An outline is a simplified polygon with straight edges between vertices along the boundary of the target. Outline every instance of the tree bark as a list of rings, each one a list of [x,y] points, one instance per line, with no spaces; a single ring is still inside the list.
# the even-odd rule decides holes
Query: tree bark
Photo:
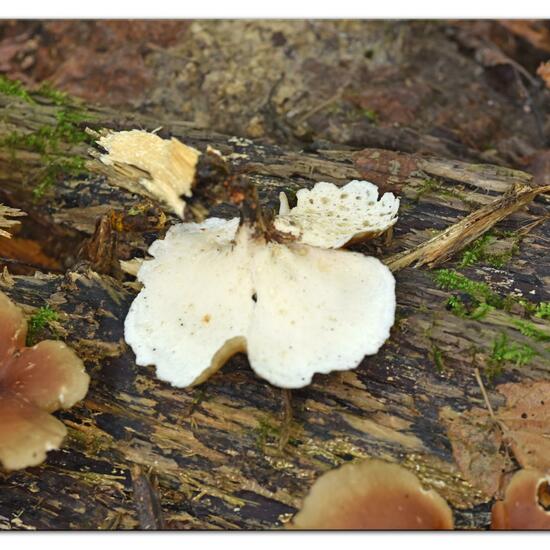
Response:
[[[476,367],[487,375],[494,342],[501,335],[537,351],[529,363],[520,367],[507,363],[495,379],[484,377],[489,397],[495,405],[502,400],[494,390],[495,383],[544,379],[550,376],[549,349],[519,332],[513,322],[529,316],[518,295],[533,304],[549,300],[550,271],[548,214],[548,196],[542,195],[498,224],[493,247],[514,246],[507,264],[497,269],[482,259],[459,270],[472,279],[488,283],[498,296],[511,297],[512,308],[495,308],[479,319],[456,316],[446,305],[453,291],[439,289],[432,269],[407,267],[397,272],[397,314],[391,337],[377,355],[368,357],[353,371],[316,376],[311,386],[291,392],[290,402],[285,392],[256,377],[242,354],[233,358],[217,374],[196,389],[176,389],[156,379],[153,367],[136,367],[132,351],[124,344],[123,321],[137,292],[135,282],[119,270],[118,260],[143,255],[151,242],[166,231],[158,205],[150,206],[158,215],[133,225],[130,209],[147,201],[115,185],[116,176],[91,159],[81,171],[58,175],[40,199],[32,198],[44,166],[54,158],[69,159],[88,155],[89,143],[59,139],[55,153],[45,154],[6,136],[24,135],[58,125],[61,110],[80,114],[73,128],[158,129],[204,152],[209,145],[224,154],[231,174],[198,187],[187,211],[189,217],[233,212],[231,184],[243,180],[256,186],[261,205],[275,209],[279,191],[292,192],[321,180],[342,184],[352,179],[370,179],[386,190],[393,189],[401,198],[400,217],[392,235],[354,248],[385,259],[415,246],[520,185],[530,186],[530,175],[510,169],[375,149],[358,151],[329,146],[305,152],[213,133],[182,122],[149,119],[140,115],[75,105],[58,105],[37,95],[32,103],[10,96],[0,96],[0,201],[28,212],[21,232],[40,243],[43,253],[57,261],[57,269],[44,268],[33,276],[11,263],[0,279],[0,289],[30,313],[47,304],[58,312],[59,320],[43,337],[55,335],[70,344],[85,361],[92,381],[86,400],[70,410],[56,414],[70,430],[61,451],[52,451],[43,465],[12,473],[0,472],[0,529],[128,529],[164,526],[176,529],[277,529],[288,521],[319,474],[354,458],[375,457],[402,464],[445,498],[453,508],[458,528],[488,528],[491,499],[465,480],[453,460],[450,443],[438,416],[444,405],[460,411],[484,404],[474,373]],[[458,268],[460,252],[440,267]],[[546,331],[550,323],[539,318],[530,320]],[[167,224],[178,221],[169,215]]]

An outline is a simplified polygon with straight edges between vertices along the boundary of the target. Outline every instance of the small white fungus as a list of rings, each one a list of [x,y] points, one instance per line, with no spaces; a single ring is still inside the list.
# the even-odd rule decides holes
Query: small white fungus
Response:
[[[297,205],[290,210],[286,196],[281,192],[279,214],[274,221],[275,228],[282,233],[289,234],[301,243],[322,248],[340,248],[348,244],[378,236],[395,224],[400,201],[391,193],[386,193],[379,199],[378,186],[367,181],[353,180],[341,188],[331,183],[319,182],[311,189],[302,189],[297,192]]]

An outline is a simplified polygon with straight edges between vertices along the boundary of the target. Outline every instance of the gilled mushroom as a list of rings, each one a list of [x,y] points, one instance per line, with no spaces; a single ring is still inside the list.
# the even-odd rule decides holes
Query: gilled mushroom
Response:
[[[285,194],[281,193],[279,214],[274,221],[275,228],[282,233],[286,233],[294,237],[301,243],[323,248],[339,248],[349,244],[376,237],[390,228],[397,220],[399,201],[392,193],[386,193],[378,200],[378,189],[376,185],[366,181],[353,180],[341,188],[331,183],[319,182],[311,189],[302,189],[297,192],[297,205],[290,210]]]
[[[515,473],[505,491],[504,500],[495,502],[492,509],[491,528],[497,530],[550,530],[550,476],[536,470],[523,469]]]
[[[89,380],[82,362],[71,349],[61,342],[45,340],[32,347],[25,347],[27,324],[22,312],[6,295],[0,292],[0,463],[9,471],[39,464],[44,460],[47,451],[58,448],[66,434],[66,427],[49,413],[61,408],[68,409],[87,394]]]
[[[146,196],[160,200],[174,213],[182,219],[185,206],[182,196],[191,197],[196,169],[200,153],[193,148],[185,145],[175,138],[163,139],[154,133],[138,130],[111,132],[99,138],[97,143],[106,150],[106,154],[100,155],[99,159],[106,165],[112,165],[116,163],[132,165],[148,173],[151,177],[142,177],[140,181]]]
[[[356,368],[365,356],[376,353],[388,337],[394,321],[395,302],[394,279],[388,268],[377,259],[350,251],[321,249],[297,243],[283,244],[267,240],[248,224],[241,224],[238,218],[227,220],[212,218],[200,224],[189,223],[172,226],[164,239],[154,242],[149,251],[154,258],[141,264],[137,277],[145,286],[134,301],[125,322],[125,338],[134,351],[138,365],[156,365],[159,378],[181,387],[201,383],[224,364],[231,355],[246,350],[252,368],[260,376],[279,387],[296,388],[307,385],[314,374]]]
[[[452,512],[445,500],[433,490],[425,490],[416,476],[399,465],[387,463],[380,460],[374,459],[347,464],[324,474],[317,480],[304,500],[302,508],[295,516],[290,526],[291,529],[332,530],[431,530],[453,529],[453,519]]]

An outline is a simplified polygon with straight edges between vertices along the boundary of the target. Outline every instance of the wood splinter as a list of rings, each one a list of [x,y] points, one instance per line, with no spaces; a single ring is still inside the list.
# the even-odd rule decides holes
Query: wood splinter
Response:
[[[394,272],[414,264],[416,268],[425,265],[433,267],[447,260],[483,234],[500,221],[528,204],[537,196],[550,191],[550,185],[534,188],[524,185],[517,185],[511,192],[473,212],[461,220],[427,241],[413,248],[391,256],[382,261]]]

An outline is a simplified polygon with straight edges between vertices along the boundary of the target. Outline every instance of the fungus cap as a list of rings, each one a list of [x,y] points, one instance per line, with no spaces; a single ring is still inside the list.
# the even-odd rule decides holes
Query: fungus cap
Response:
[[[139,269],[138,276],[144,287],[132,304],[125,322],[125,339],[135,352],[137,365],[156,365],[159,378],[181,387],[197,384],[219,368],[227,358],[225,350],[235,353],[244,349],[242,345],[234,346],[247,332],[247,324],[253,305],[250,290],[252,286],[249,270],[248,243],[246,232],[242,232],[236,242],[239,219],[227,220],[212,218],[200,224],[191,223],[172,226],[163,240],[156,240],[148,251],[155,259],[145,261]]]
[[[66,427],[49,413],[61,408],[69,408],[86,395],[89,381],[82,362],[71,349],[61,342],[45,340],[30,348],[25,347],[27,324],[20,309],[0,291],[0,462],[6,469],[11,470],[37,465],[45,459],[46,452],[59,447],[66,433]]]
[[[372,459],[364,461],[349,463],[324,474],[315,482],[304,500],[302,508],[293,519],[290,529],[355,529],[360,530],[381,529],[392,530],[403,529],[412,530],[419,529],[428,530],[453,529],[452,512],[445,500],[433,490],[425,490],[416,476],[399,465]]]
[[[246,350],[252,368],[259,376],[280,387],[295,388],[307,385],[314,374],[356,368],[365,355],[375,354],[388,337],[394,320],[395,304],[394,279],[389,269],[376,259],[347,251],[318,249],[300,244],[286,245],[267,241],[255,234],[251,226],[239,224],[239,219],[226,220],[211,218],[200,224],[181,224],[171,227],[164,240],[154,242],[149,251],[154,258],[143,263],[138,272],[138,278],[144,285],[131,307],[125,322],[125,339],[134,351],[138,365],[156,365],[159,378],[181,387],[200,383],[217,370],[234,353]]]
[[[97,143],[105,149],[108,153],[100,155],[99,159],[106,165],[112,165],[118,163],[131,165],[149,173],[151,178],[143,177],[140,181],[148,196],[159,200],[169,207],[175,214],[182,218],[185,206],[185,202],[181,199],[182,195],[189,197],[194,182],[196,169],[200,153],[193,148],[185,145],[175,138],[163,139],[154,133],[138,130],[111,132],[99,139]]]
[[[275,228],[282,233],[288,234],[301,243],[323,248],[339,248],[351,243],[373,238],[381,234],[395,224],[400,201],[391,193],[386,193],[379,199],[378,186],[367,181],[353,180],[341,188],[331,183],[319,182],[311,189],[300,189],[297,193],[297,205],[290,210],[285,194],[282,194],[279,214],[274,221]]]
[[[497,530],[550,530],[550,509],[544,509],[539,501],[539,489],[544,488],[546,492],[546,500],[550,499],[550,475],[546,475],[539,471],[528,469],[522,469],[515,473],[505,491],[504,500],[498,501],[493,505],[491,519],[491,528]]]

